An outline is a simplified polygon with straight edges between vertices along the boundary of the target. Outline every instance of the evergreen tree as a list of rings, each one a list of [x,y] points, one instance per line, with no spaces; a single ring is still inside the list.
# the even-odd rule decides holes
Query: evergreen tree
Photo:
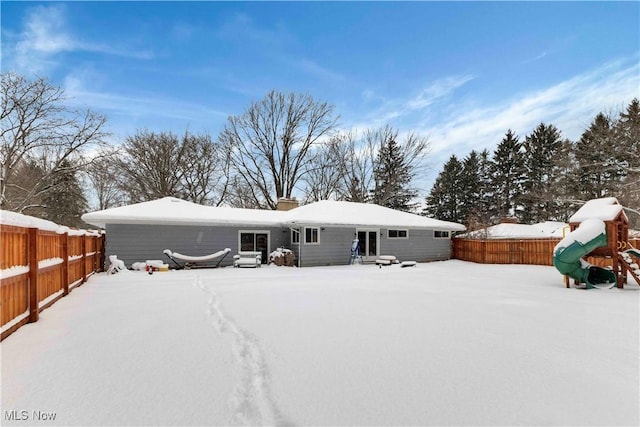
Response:
[[[472,150],[462,162],[462,171],[460,179],[461,198],[460,205],[460,215],[463,220],[465,225],[469,228],[474,228],[476,223],[480,221],[480,217],[482,217],[481,207],[483,202],[485,185],[482,180],[482,171],[483,159],[478,151]]]
[[[575,152],[575,143],[565,138],[560,145],[557,154],[554,159],[553,172],[554,179],[550,184],[550,193],[555,200],[555,211],[552,219],[558,221],[567,222],[571,216],[581,204],[577,195],[579,184],[579,178],[578,167]]]
[[[595,118],[590,126],[582,135],[575,147],[575,154],[578,165],[578,180],[577,197],[586,200],[610,196],[615,196],[620,189],[626,174],[626,168],[621,164],[620,149],[615,137],[612,120],[603,113],[599,113]]]
[[[494,197],[495,205],[493,209],[494,218],[497,219],[511,215],[515,215],[519,214],[518,210],[524,177],[524,162],[522,150],[522,144],[510,128],[494,152],[491,167],[491,185],[494,191]]]
[[[625,111],[621,112],[615,128],[615,132],[617,144],[620,148],[619,153],[621,163],[626,169],[626,174],[623,185],[618,196],[621,203],[635,211],[640,211],[640,103],[638,99],[634,98],[627,107]],[[636,214],[629,214],[630,224],[635,228],[640,227],[640,215]]]
[[[482,228],[491,225],[491,215],[493,204],[494,190],[491,185],[492,179],[491,171],[493,167],[490,152],[485,148],[480,154],[479,174],[480,184],[480,200],[473,215],[475,222]]]
[[[83,223],[79,217],[86,212],[88,205],[76,173],[76,170],[69,160],[63,160],[54,172],[52,176],[51,188],[45,194],[43,200],[46,207],[46,219],[61,225],[76,227],[81,227]]]
[[[409,186],[413,177],[405,159],[404,153],[401,146],[396,142],[394,138],[390,138],[381,146],[378,155],[374,172],[374,179],[375,185],[371,195],[371,201],[376,204],[398,210],[405,211],[410,211],[413,207],[411,200],[417,196],[417,192]]]
[[[463,172],[463,166],[456,156],[452,155],[445,165],[436,179],[432,189],[429,195],[426,199],[426,206],[422,214],[446,221],[461,222],[464,221],[462,209],[462,198],[463,198],[461,185]]]
[[[523,184],[523,194],[521,199],[523,206],[523,220],[528,223],[539,222],[555,218],[556,211],[555,198],[550,189],[556,179],[554,165],[554,160],[558,155],[562,145],[560,131],[554,126],[541,123],[525,139],[523,144],[524,152],[524,167],[526,175]]]

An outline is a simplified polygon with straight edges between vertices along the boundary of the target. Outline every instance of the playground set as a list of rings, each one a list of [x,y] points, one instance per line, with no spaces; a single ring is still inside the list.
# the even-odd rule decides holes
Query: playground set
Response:
[[[629,274],[640,286],[640,250],[629,243],[628,219],[623,208],[614,197],[591,200],[584,204],[569,220],[570,233],[557,244],[554,250],[553,259],[554,266],[565,276],[565,286],[570,288],[570,278],[574,279],[576,285],[584,284],[587,289],[596,288],[611,288],[615,286],[622,289],[628,282]],[[603,258],[608,267],[600,267],[589,264],[584,258],[588,256],[595,258]]]

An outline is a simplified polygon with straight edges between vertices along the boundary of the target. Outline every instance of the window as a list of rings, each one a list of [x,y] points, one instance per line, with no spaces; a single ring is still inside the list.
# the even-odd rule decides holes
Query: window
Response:
[[[319,236],[319,232],[320,232],[319,228],[315,227],[306,227],[305,230],[305,244],[318,244],[320,243]]]
[[[291,229],[291,244],[299,244],[300,238],[300,234],[299,230]]]
[[[434,233],[434,238],[449,238],[449,231],[443,231],[435,230]]]
[[[391,239],[407,239],[408,237],[408,230],[404,229],[389,229],[388,232],[388,238]]]

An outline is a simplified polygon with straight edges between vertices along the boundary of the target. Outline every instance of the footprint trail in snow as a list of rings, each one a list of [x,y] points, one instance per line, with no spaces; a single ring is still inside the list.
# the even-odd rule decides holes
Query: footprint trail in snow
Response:
[[[232,348],[234,360],[238,367],[240,377],[231,395],[229,402],[232,415],[232,423],[238,425],[273,425],[284,426],[293,425],[279,411],[271,395],[270,389],[268,368],[258,341],[252,334],[239,328],[235,322],[224,313],[220,306],[220,300],[217,294],[205,286],[202,280],[198,275],[194,284],[208,297],[208,314],[217,333],[221,335],[228,333],[232,335]]]

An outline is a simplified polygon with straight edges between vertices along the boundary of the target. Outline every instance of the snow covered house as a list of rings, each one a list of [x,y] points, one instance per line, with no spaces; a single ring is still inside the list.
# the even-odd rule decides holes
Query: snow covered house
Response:
[[[290,248],[295,254],[299,266],[315,266],[349,264],[352,239],[359,238],[360,253],[365,261],[374,261],[379,255],[394,255],[401,260],[429,261],[449,259],[451,255],[451,232],[466,230],[463,225],[429,218],[370,204],[333,201],[320,201],[286,211],[261,210],[203,206],[175,198],[166,198],[85,214],[82,218],[85,222],[106,229],[106,254],[115,254],[128,265],[138,261],[164,258],[163,250],[168,249],[193,256],[207,255],[228,247],[234,253],[241,251],[261,251],[263,262],[267,261],[269,253],[280,247]],[[230,256],[220,265],[229,265],[233,262]]]

